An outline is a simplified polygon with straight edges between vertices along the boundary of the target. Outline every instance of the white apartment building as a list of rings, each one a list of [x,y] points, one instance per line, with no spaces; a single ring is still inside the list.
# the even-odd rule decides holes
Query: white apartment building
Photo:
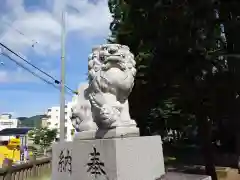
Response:
[[[18,124],[18,119],[16,119],[12,118],[12,115],[10,114],[1,114],[0,117],[0,131],[7,128],[17,128]],[[7,141],[12,137],[7,136],[0,136],[0,141]]]
[[[58,106],[53,106],[55,107],[48,108],[47,113],[46,112],[47,118],[46,123],[48,128],[52,129],[57,128],[58,130],[58,132],[60,132],[60,107]],[[71,112],[72,102],[70,102],[65,105],[65,138],[67,141],[71,141],[74,135],[75,131],[74,126],[73,128],[72,123],[70,118]],[[59,137],[59,133],[58,134],[58,139]]]

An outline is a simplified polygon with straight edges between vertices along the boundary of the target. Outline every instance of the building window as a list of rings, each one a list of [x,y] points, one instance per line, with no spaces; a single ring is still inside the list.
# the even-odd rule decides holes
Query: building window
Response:
[[[49,112],[51,112],[51,109],[46,110]]]
[[[51,125],[51,122],[47,122],[47,125]]]
[[[65,138],[67,135],[67,127],[65,127],[64,130],[65,134]]]
[[[13,125],[13,122],[0,122],[1,125]]]

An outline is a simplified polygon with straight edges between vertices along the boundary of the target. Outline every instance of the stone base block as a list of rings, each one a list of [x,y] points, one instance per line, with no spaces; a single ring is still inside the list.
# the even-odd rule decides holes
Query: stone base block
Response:
[[[52,180],[64,180],[68,179],[73,180],[93,180],[91,179],[100,180],[155,180],[165,174],[162,146],[161,137],[159,136],[150,136],[148,137],[135,137],[121,138],[107,139],[85,140],[78,140],[74,141],[70,144],[63,145],[63,144],[54,145],[53,150],[53,176]],[[72,159],[71,164],[71,171],[69,171],[70,167],[68,164],[67,158],[68,150],[71,151],[71,155]],[[61,154],[64,154],[64,169],[62,170],[59,165]],[[64,148],[64,153],[61,152]]]
[[[54,143],[52,146],[52,169],[51,180],[66,180],[71,179],[71,177],[73,173],[73,167],[72,165],[74,161],[73,158],[72,154],[73,146],[73,142],[57,142],[59,143]]]
[[[84,140],[99,139],[103,139],[119,138],[134,137],[139,136],[139,128],[138,128],[134,126],[132,127],[118,127],[113,129],[103,130],[102,129],[97,131],[85,131],[76,133],[74,140]]]

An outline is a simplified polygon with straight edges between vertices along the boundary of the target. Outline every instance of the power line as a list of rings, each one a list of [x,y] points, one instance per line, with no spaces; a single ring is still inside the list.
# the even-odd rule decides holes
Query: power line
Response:
[[[25,62],[33,67],[47,76],[55,81],[56,80],[55,84],[56,82],[56,84],[60,84],[60,82],[50,75],[37,67],[22,57],[18,54],[16,53],[12,50],[3,44],[1,42],[0,45],[15,55],[21,59]]]
[[[27,39],[29,40],[31,39],[29,38],[23,33],[19,30],[14,27],[9,23],[7,21],[3,21],[3,23],[4,23],[9,27],[13,29],[17,32],[23,36]],[[31,40],[33,43],[31,46],[34,47],[34,45],[38,43],[38,42],[32,39]]]
[[[16,53],[5,45],[1,43],[0,44],[0,45],[7,49],[8,50],[12,53],[14,54],[23,60],[30,65],[44,74],[52,79],[53,79],[56,84],[60,84],[60,81],[59,81],[45,72],[40,69],[34,65],[32,64],[28,61],[22,57],[18,54]],[[2,21],[11,28],[15,30],[17,32],[23,36],[27,39],[30,40],[24,33],[14,27],[9,23],[5,21]],[[68,87],[69,86],[64,85],[66,89],[67,88],[70,91],[75,94],[77,94],[77,92]],[[32,39],[33,45],[32,43],[32,47],[34,47],[34,45],[38,43],[37,41],[33,40]],[[71,7],[74,9],[76,8]]]
[[[36,69],[53,80],[55,84],[60,84],[60,81],[55,78],[46,72],[42,70],[33,64],[28,61],[24,58],[9,48],[5,45],[1,43],[0,44],[1,46],[6,49],[12,53],[16,56],[18,57],[29,65]],[[66,88],[70,91],[75,94],[77,94],[77,92],[73,90],[69,87],[66,85],[64,85],[65,87]]]
[[[25,66],[14,59],[5,53],[2,53],[2,55],[6,57],[10,60],[14,62],[16,64],[30,73],[34,76],[40,79],[46,83],[50,85],[59,90],[60,90],[58,86],[56,86],[53,82],[49,81],[42,77],[37,74],[29,69],[30,68],[25,67]]]
[[[59,89],[59,87],[58,87],[53,83],[43,78],[37,74],[26,67],[20,63],[18,62],[8,55],[4,53],[1,54],[6,57],[15,63],[19,66],[27,71],[36,77],[40,78],[40,79],[56,88]]]

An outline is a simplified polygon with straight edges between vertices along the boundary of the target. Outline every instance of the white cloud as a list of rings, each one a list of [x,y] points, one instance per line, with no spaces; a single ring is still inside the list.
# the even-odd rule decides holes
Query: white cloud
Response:
[[[107,0],[100,0],[96,3],[90,3],[89,0],[52,0],[54,3],[48,3],[50,7],[47,9],[37,9],[29,11],[24,7],[24,0],[5,0],[6,2],[5,6],[6,12],[5,14],[0,14],[0,23],[5,25],[0,28],[0,42],[4,43],[16,51],[23,53],[35,43],[34,51],[39,54],[46,54],[54,52],[60,49],[61,23],[61,13],[64,7],[67,11],[66,20],[66,27],[67,33],[77,32],[82,37],[89,39],[101,36],[107,36],[109,31],[109,25],[111,18],[107,4]],[[24,36],[20,34],[24,32]],[[36,40],[38,44],[35,44]]]
[[[3,82],[7,82],[8,80],[7,75],[8,75],[7,71],[0,71],[0,83]]]
[[[0,83],[17,83],[34,82],[39,82],[38,79],[33,76],[30,76],[28,72],[27,72],[22,69],[18,68],[17,70],[13,71],[4,70],[0,70]]]

